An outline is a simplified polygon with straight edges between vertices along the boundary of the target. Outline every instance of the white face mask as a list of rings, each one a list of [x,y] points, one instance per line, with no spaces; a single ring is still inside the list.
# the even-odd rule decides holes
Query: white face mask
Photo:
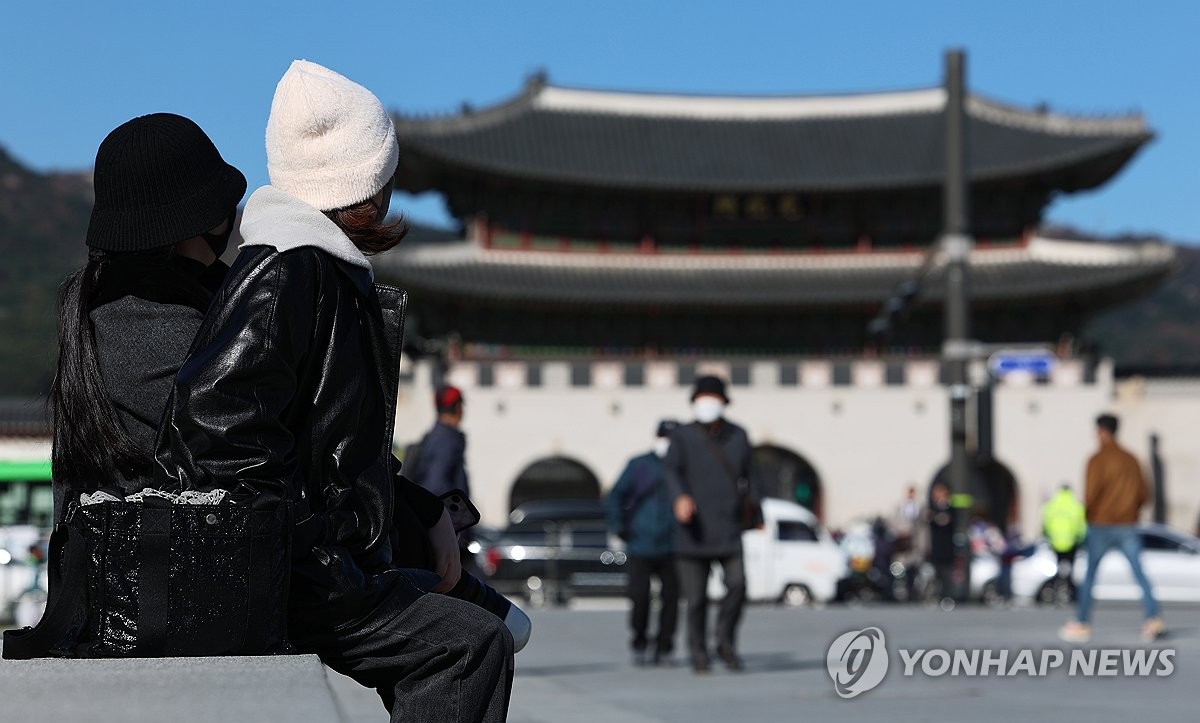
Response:
[[[697,421],[703,424],[709,424],[721,418],[725,405],[721,399],[711,396],[704,396],[697,399],[693,402],[693,412]]]
[[[665,458],[669,450],[670,442],[668,438],[660,437],[655,440],[653,450],[655,455],[660,458]]]

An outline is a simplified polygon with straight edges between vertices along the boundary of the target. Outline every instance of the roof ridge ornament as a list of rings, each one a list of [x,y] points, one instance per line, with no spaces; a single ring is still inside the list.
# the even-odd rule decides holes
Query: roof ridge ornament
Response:
[[[536,92],[549,85],[549,79],[547,70],[543,67],[540,67],[535,70],[527,77],[525,85],[528,92]]]

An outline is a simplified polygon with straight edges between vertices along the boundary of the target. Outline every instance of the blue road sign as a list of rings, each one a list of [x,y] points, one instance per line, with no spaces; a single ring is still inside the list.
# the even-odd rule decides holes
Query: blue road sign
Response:
[[[995,376],[1002,377],[1014,373],[1023,373],[1038,377],[1045,377],[1051,375],[1057,359],[1051,352],[1042,350],[1003,350],[993,353],[989,359],[989,368]]]

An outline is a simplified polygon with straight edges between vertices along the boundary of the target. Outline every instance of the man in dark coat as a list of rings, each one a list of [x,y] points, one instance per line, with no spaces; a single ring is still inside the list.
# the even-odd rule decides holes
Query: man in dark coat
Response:
[[[415,460],[409,460],[410,466],[404,471],[413,481],[438,496],[457,489],[469,498],[470,493],[465,464],[466,437],[460,428],[464,411],[464,398],[460,389],[447,385],[438,388],[435,393],[435,405],[437,412],[437,421],[420,443]]]
[[[750,484],[751,447],[746,432],[723,418],[724,407],[729,402],[724,381],[714,375],[697,378],[692,398],[696,421],[675,429],[665,463],[665,480],[672,498],[677,525],[674,543],[680,586],[688,604],[687,621],[689,649],[694,672],[707,672],[710,667],[707,643],[707,584],[712,562],[721,564],[727,593],[721,604],[717,622],[717,654],[731,670],[741,670],[742,664],[737,654],[736,633],[746,595],[741,533],[743,529],[740,486]]]
[[[632,603],[630,619],[634,665],[659,664],[670,660],[678,613],[678,583],[672,551],[672,541],[675,525],[671,499],[664,482],[663,459],[668,453],[671,433],[679,426],[673,419],[659,422],[654,449],[630,460],[604,502],[609,529],[626,541],[628,593]],[[650,615],[651,597],[650,582],[653,575],[660,580],[660,615],[655,647],[652,653],[648,651],[647,629]]]

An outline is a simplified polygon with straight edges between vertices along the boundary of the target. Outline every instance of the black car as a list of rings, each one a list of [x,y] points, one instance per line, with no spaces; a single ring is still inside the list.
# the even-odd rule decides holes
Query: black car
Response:
[[[524,596],[533,606],[548,602],[563,603],[573,595],[614,595],[624,593],[626,555],[619,541],[608,534],[603,507],[598,500],[541,500],[523,504],[511,513],[509,526],[483,551],[481,565],[493,587],[506,594]]]

